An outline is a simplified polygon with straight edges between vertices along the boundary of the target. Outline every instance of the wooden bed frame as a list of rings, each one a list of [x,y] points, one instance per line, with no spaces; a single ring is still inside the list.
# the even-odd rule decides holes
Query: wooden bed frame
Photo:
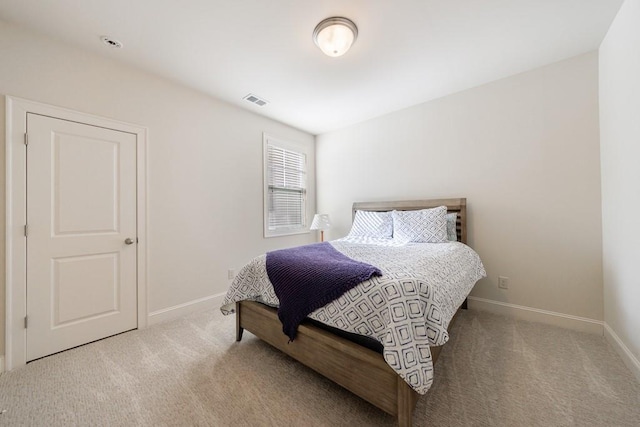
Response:
[[[396,417],[400,427],[412,426],[412,414],[419,396],[384,360],[381,354],[306,322],[299,325],[296,340],[288,344],[288,338],[282,331],[282,326],[275,309],[253,301],[241,301],[236,303],[236,341],[240,341],[244,328],[261,339],[386,412]],[[446,205],[449,212],[458,212],[456,228],[459,241],[466,243],[466,198],[389,202],[369,202],[353,203],[353,215],[357,210],[376,211],[405,210],[416,210]],[[433,363],[435,363],[441,350],[441,346],[431,348]],[[466,308],[466,302],[462,308]]]

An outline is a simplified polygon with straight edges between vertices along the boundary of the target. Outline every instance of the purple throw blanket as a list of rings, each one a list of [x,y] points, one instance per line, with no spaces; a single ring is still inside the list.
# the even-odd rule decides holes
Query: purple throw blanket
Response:
[[[283,325],[283,331],[291,340],[295,338],[298,326],[310,313],[336,299],[360,283],[373,277],[383,275],[379,269],[371,265],[351,259],[338,251],[329,242],[324,242],[266,253],[266,270],[280,303],[278,315]]]

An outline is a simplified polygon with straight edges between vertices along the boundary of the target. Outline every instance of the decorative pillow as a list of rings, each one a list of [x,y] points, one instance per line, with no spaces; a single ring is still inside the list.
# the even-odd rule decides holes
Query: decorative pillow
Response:
[[[393,223],[393,238],[405,242],[428,243],[443,243],[447,242],[447,223],[446,219],[447,209],[445,205],[440,207],[415,211],[392,211]]]
[[[387,239],[391,239],[393,231],[393,221],[391,212],[383,212],[363,211],[357,210],[352,227],[348,237],[369,237]]]
[[[453,212],[454,213],[447,213],[446,215],[447,227],[447,237],[449,241],[456,241],[458,240],[457,235],[456,225],[457,219],[457,213]]]

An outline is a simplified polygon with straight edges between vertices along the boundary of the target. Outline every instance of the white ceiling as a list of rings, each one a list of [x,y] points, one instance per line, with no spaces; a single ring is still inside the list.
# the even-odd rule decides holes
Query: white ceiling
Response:
[[[315,134],[319,134],[586,52],[597,49],[623,0],[170,0],[0,0],[0,18],[169,78],[231,103]],[[344,16],[354,21],[359,29],[358,40],[344,57],[328,58],[312,42],[312,31],[318,22],[329,16]],[[270,101],[267,106],[260,108],[241,99],[250,92]],[[100,35],[110,36],[124,43],[124,49],[116,50],[103,46]]]

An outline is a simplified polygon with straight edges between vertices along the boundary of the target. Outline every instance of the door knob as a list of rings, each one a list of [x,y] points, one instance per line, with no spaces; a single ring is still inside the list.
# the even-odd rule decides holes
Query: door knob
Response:
[[[130,245],[134,243],[134,240],[131,238],[126,238],[124,242],[125,244]]]

